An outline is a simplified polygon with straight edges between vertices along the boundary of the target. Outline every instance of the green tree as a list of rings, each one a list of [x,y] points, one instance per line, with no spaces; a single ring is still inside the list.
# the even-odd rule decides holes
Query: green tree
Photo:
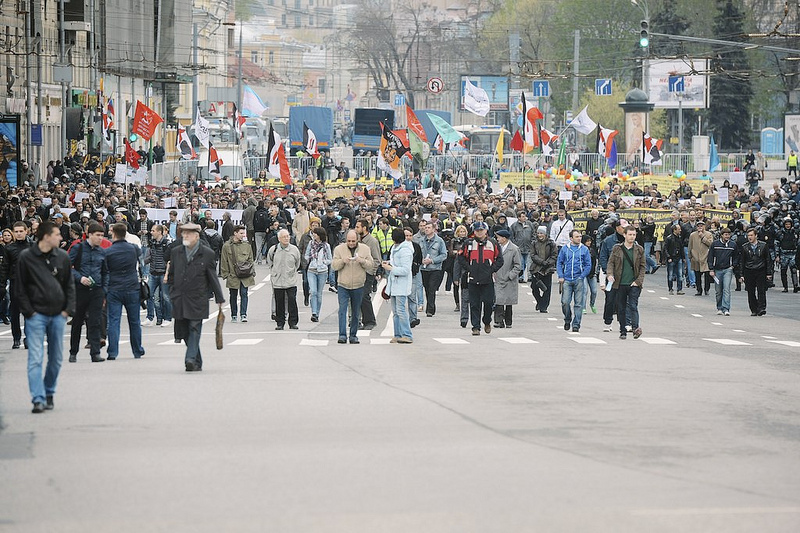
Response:
[[[753,95],[751,72],[746,52],[740,48],[727,48],[716,46],[711,68],[713,73],[710,84],[710,106],[708,116],[709,124],[720,149],[739,150],[750,146],[751,138],[749,127],[750,121],[750,107]],[[736,41],[746,41],[745,28],[745,14],[739,5],[732,0],[717,0],[717,13],[713,27],[715,38]]]

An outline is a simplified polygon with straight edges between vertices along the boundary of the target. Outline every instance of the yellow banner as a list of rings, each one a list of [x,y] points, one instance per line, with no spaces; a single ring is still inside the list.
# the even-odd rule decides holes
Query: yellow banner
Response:
[[[541,187],[547,180],[553,188],[564,189],[564,183],[567,176],[561,175],[550,175],[532,170],[524,173],[520,172],[506,172],[500,173],[500,182],[502,189],[509,184],[517,188],[530,186]],[[674,189],[678,189],[681,183],[677,178],[657,175],[642,175],[635,177],[624,177],[617,175],[618,183],[622,188],[626,184],[635,183],[640,189],[647,185],[657,184],[658,190],[663,194],[667,194]],[[704,185],[711,182],[699,179],[684,179],[684,183],[690,186],[695,193],[699,194],[702,190]],[[590,178],[584,177],[577,180],[579,184],[590,183]],[[605,186],[611,179],[606,177],[600,180],[600,185]]]

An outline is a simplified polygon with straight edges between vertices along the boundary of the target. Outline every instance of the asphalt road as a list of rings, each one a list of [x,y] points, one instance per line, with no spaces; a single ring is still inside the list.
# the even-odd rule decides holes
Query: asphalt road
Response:
[[[335,294],[325,293],[321,323],[311,323],[309,309],[301,307],[301,330],[276,332],[269,319],[269,283],[252,293],[248,324],[225,324],[225,350],[215,351],[211,321],[203,334],[204,372],[188,374],[183,371],[183,347],[173,344],[170,329],[145,327],[145,358],[135,361],[124,344],[118,361],[91,364],[84,349],[75,365],[64,362],[54,412],[30,414],[25,350],[12,350],[7,326],[0,329],[0,532],[91,531],[470,532],[797,532],[800,528],[800,365],[799,296],[769,291],[769,315],[751,318],[742,293],[734,293],[732,317],[715,316],[713,297],[668,296],[662,271],[647,278],[641,305],[643,338],[620,341],[617,333],[603,333],[600,315],[587,314],[579,334],[565,333],[559,308],[554,302],[548,314],[536,313],[526,292],[515,310],[515,327],[474,338],[459,326],[450,294],[439,295],[439,312],[414,330],[414,345],[392,345],[387,304],[380,305],[379,323],[357,346],[336,344]]]

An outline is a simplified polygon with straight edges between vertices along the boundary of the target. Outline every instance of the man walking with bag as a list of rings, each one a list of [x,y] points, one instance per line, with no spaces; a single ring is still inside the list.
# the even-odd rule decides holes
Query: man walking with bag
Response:
[[[643,248],[635,242],[636,236],[636,229],[629,225],[625,230],[623,243],[615,245],[609,259],[607,281],[612,282],[616,295],[617,316],[620,326],[620,339],[625,340],[627,336],[627,324],[630,320],[634,338],[638,339],[642,333],[639,320],[638,301],[642,289],[646,268],[646,264]]]
[[[223,244],[220,264],[221,276],[226,282],[226,286],[229,290],[231,317],[231,322],[236,323],[238,314],[242,323],[247,323],[248,297],[248,288],[254,285],[255,269],[251,246],[245,241],[246,235],[246,226],[235,226],[232,238]]]

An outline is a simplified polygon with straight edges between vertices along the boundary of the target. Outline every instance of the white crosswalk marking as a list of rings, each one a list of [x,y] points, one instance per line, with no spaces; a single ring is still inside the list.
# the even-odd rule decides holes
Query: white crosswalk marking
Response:
[[[559,320],[557,318],[549,317],[546,319],[549,321],[555,321]]]
[[[647,290],[648,293],[655,293],[655,290]]]
[[[800,342],[794,341],[769,340],[767,341],[771,343],[779,344],[791,347],[800,347]]]
[[[370,344],[390,344],[391,340],[390,338],[370,338]]]
[[[535,344],[539,342],[537,341],[522,337],[500,337],[499,340],[506,342],[510,344]]]
[[[358,330],[357,333],[357,337],[361,338],[366,337],[370,337],[371,331],[372,330]]]
[[[741,333],[746,333],[746,331],[744,330],[736,329],[731,330],[734,332]]]
[[[459,338],[434,338],[434,340],[442,344],[469,344],[469,342],[463,339]]]
[[[761,337],[764,339],[768,339],[768,340],[772,339],[776,339],[776,337],[772,336],[768,336],[762,335]]]
[[[227,344],[229,346],[255,345],[261,343],[264,339],[257,338],[255,339],[251,338],[249,339],[237,339]]]
[[[176,343],[175,343],[173,339],[170,340],[158,343],[159,346],[168,346],[178,344]]]
[[[702,318],[704,316],[700,314],[691,314],[691,316],[698,318]]]
[[[717,322],[711,322],[712,325],[718,326],[722,326],[724,324]]]
[[[667,297],[660,297],[660,299],[665,300],[669,300],[669,298]]]
[[[302,339],[299,344],[301,345],[310,346],[327,346],[329,342],[328,340],[312,339]]]
[[[728,346],[751,346],[752,344],[736,340],[730,339],[718,339],[706,338],[702,340],[704,340]]]
[[[250,291],[256,291],[264,287],[265,284],[264,283],[260,283],[250,288]]]
[[[591,337],[583,337],[573,336],[569,339],[580,344],[607,344],[606,342],[600,339]]]
[[[668,339],[653,337],[641,337],[637,339],[648,344],[655,345],[673,345],[677,344],[677,343]]]
[[[675,303],[675,307],[678,308],[682,309],[686,307],[684,305],[676,304]]]

